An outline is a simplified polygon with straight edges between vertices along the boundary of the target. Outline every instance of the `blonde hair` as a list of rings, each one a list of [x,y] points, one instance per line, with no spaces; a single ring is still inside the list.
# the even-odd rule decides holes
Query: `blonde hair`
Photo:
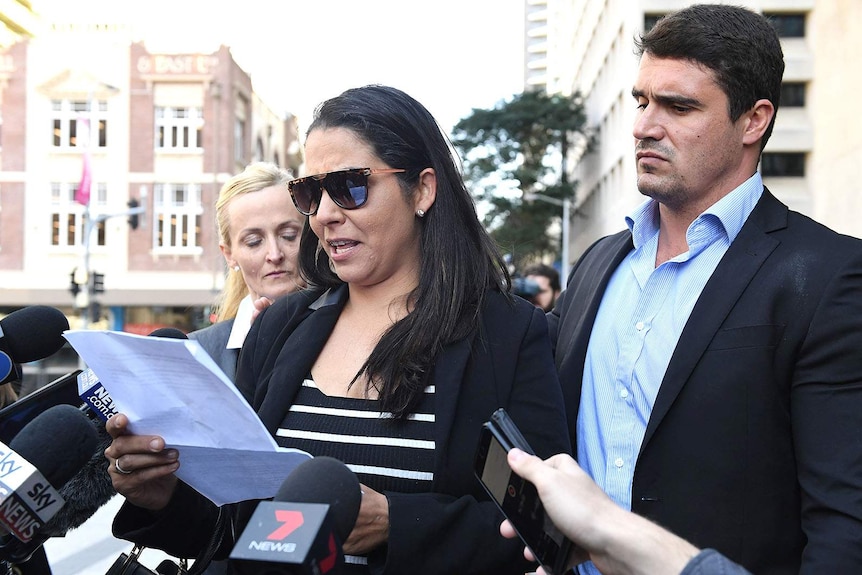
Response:
[[[216,224],[220,241],[223,245],[231,246],[230,227],[228,208],[231,201],[236,197],[244,194],[256,192],[275,186],[284,186],[287,195],[287,184],[292,178],[290,172],[270,162],[257,162],[248,165],[243,171],[230,178],[221,189],[216,204]],[[214,311],[217,315],[217,321],[235,318],[241,300],[248,295],[249,291],[241,273],[228,273],[225,284],[214,305]]]

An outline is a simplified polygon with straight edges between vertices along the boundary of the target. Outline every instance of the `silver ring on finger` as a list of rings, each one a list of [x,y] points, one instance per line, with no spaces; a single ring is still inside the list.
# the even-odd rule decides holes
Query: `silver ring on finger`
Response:
[[[118,473],[126,475],[131,473],[131,471],[122,469],[119,462],[119,458],[117,459],[116,459],[114,464],[115,468],[115,469]]]

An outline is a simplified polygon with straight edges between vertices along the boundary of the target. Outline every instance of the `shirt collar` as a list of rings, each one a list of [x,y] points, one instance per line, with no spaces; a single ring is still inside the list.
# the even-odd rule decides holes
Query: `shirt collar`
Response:
[[[735,239],[763,192],[763,185],[761,176],[759,172],[755,172],[752,176],[735,189],[708,208],[690,225],[693,225],[706,216],[712,216],[718,219],[724,228],[730,242]],[[626,224],[632,235],[635,248],[639,248],[658,233],[660,224],[659,219],[658,202],[650,198],[639,205],[625,218]]]
[[[252,319],[252,314],[254,307],[252,302],[251,295],[247,295],[240,302],[226,346],[227,349],[236,349],[241,348],[245,338],[250,330]]]

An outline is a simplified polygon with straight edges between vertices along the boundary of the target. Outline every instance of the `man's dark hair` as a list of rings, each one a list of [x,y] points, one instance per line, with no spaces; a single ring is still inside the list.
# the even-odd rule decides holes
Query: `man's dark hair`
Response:
[[[371,148],[386,165],[406,171],[397,175],[404,195],[411,195],[418,184],[420,173],[427,168],[434,168],[437,184],[435,201],[421,221],[421,262],[419,285],[409,296],[411,313],[391,327],[379,341],[363,368],[377,388],[383,409],[404,418],[420,399],[437,355],[444,345],[464,338],[476,328],[486,292],[493,289],[507,292],[511,282],[503,257],[477,217],[475,206],[459,171],[457,160],[437,122],[423,105],[402,91],[387,86],[371,85],[348,90],[318,106],[308,131],[331,128],[343,128],[351,131]],[[344,282],[330,269],[328,256],[318,248],[318,239],[307,224],[301,235],[299,255],[302,275],[311,286],[335,288]]]
[[[726,5],[698,4],[669,14],[661,19],[647,32],[635,40],[636,53],[640,56],[646,53],[659,58],[685,59],[700,64],[713,71],[717,82],[728,98],[730,119],[734,122],[745,112],[751,109],[758,99],[768,99],[778,112],[784,65],[783,52],[776,31],[765,17],[746,8]],[[761,152],[771,135],[775,120],[775,114],[761,139]]]
[[[540,276],[548,278],[549,282],[549,286],[554,293],[559,292],[561,288],[560,275],[558,271],[553,267],[549,265],[541,263],[536,263],[525,268],[522,273],[523,276]]]

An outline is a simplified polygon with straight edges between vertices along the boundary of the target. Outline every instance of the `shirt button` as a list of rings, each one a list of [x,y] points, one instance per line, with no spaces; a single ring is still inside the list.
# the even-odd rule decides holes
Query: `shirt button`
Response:
[[[624,462],[623,458],[617,458],[616,460],[615,458],[614,464],[617,468],[621,468],[624,464]]]
[[[629,394],[628,390],[624,388],[620,392],[620,397],[624,399],[628,397],[629,395]]]
[[[645,326],[644,322],[640,321],[638,322],[637,322],[635,326],[638,332],[643,330]]]

